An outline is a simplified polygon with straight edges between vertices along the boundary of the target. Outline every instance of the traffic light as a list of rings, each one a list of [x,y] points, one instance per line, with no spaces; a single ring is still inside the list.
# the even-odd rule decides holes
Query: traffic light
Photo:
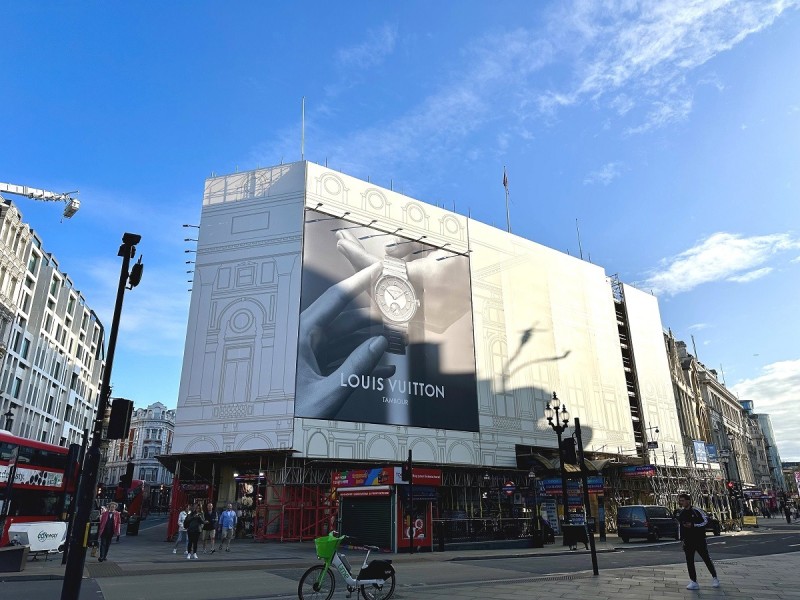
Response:
[[[569,437],[561,441],[561,448],[564,464],[577,464],[578,462],[576,450],[576,439]]]
[[[728,493],[731,498],[736,498],[736,486],[734,482],[730,481],[726,483],[727,487]]]
[[[401,480],[403,481],[410,482],[412,478],[412,465],[410,461],[408,461],[401,464]]]
[[[126,399],[118,398],[113,400],[106,436],[107,439],[125,439],[129,436],[130,425],[133,408],[133,402]]]

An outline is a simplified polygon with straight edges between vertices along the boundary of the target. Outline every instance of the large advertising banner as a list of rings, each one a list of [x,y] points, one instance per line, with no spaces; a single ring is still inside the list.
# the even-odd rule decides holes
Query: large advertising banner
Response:
[[[414,240],[401,237],[401,232],[388,233],[313,210],[306,210],[305,220],[295,412],[298,417],[478,432],[478,414],[469,265],[469,256],[427,245],[421,238]]]

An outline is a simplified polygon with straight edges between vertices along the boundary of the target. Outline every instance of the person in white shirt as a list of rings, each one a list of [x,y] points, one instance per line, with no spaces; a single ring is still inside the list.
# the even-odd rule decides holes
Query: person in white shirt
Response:
[[[187,540],[187,531],[184,525],[184,522],[189,512],[191,512],[191,505],[187,505],[187,507],[179,513],[177,521],[178,529],[177,538],[172,553],[176,555],[179,544],[183,543],[185,549],[186,548]]]

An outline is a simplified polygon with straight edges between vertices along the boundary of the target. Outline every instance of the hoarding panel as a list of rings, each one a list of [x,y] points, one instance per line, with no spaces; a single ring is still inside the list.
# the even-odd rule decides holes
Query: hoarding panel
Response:
[[[189,314],[173,446],[174,453],[206,453],[291,447],[300,282],[300,259],[305,172],[304,162],[207,179],[196,254],[187,255],[195,258]]]

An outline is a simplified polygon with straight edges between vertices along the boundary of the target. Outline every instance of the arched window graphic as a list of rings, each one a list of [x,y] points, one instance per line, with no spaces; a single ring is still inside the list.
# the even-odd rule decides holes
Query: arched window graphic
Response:
[[[428,229],[428,224],[429,218],[422,205],[409,201],[403,209],[403,222],[405,223],[414,225],[423,229]]]
[[[219,404],[234,404],[245,403],[251,400],[252,383],[256,346],[260,333],[259,321],[264,317],[252,301],[244,301],[225,314],[220,324],[222,349],[220,371]]]
[[[497,339],[491,344],[491,363],[493,386],[495,394],[495,415],[503,417],[516,417],[517,415],[515,400],[512,390],[509,389],[510,384],[507,371],[507,346],[505,340]]]
[[[383,193],[376,188],[366,190],[362,195],[363,199],[362,208],[382,215],[388,217],[390,204]]]
[[[348,195],[349,189],[339,177],[330,173],[325,173],[318,178],[317,185],[317,192],[319,195],[344,204],[348,204]]]

